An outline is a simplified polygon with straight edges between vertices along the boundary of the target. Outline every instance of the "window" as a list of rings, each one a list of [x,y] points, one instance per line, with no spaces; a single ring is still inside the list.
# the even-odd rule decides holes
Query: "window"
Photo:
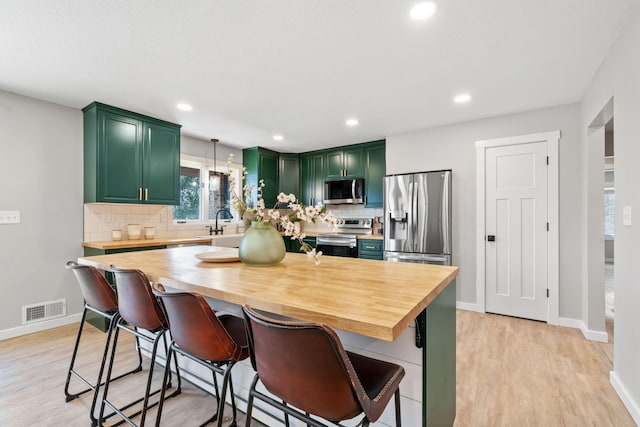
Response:
[[[210,165],[201,162],[189,160],[182,160],[180,170],[180,204],[173,207],[173,221],[179,223],[208,223],[215,219],[216,213],[224,208],[230,210],[230,179],[226,172],[216,171],[212,169]],[[236,217],[235,212],[224,212],[219,214],[219,219],[230,219]],[[231,167],[230,173],[236,177],[237,183],[240,169]]]
[[[208,217],[210,220],[214,220],[217,212],[222,209],[230,210],[229,178],[226,174],[219,172],[209,171],[209,204]],[[219,219],[231,219],[230,211],[220,215]]]
[[[180,205],[174,206],[173,213],[174,220],[199,220],[201,217],[201,197],[200,170],[194,168],[180,167],[180,193],[179,195]]]
[[[605,170],[605,176],[604,209],[604,233],[606,237],[614,238],[615,209],[615,197],[614,174],[614,170]]]
[[[604,199],[605,215],[604,232],[606,237],[614,237],[615,210],[615,191],[612,189],[605,189]]]

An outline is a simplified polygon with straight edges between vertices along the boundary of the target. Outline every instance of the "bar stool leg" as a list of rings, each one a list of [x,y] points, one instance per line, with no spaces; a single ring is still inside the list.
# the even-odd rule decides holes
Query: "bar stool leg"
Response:
[[[236,361],[231,361],[228,366],[223,377],[223,383],[219,402],[218,409],[218,418],[217,427],[222,427],[223,417],[225,402],[226,391],[230,381],[231,373],[231,369],[235,362]],[[232,426],[236,426],[235,413],[234,418],[231,424]],[[234,398],[233,393],[231,397],[233,403]]]
[[[150,395],[152,379],[153,379],[153,374],[157,351],[157,348],[161,338],[164,338],[165,331],[161,331],[156,339],[154,343],[151,357],[151,361],[144,398],[143,403],[141,417],[140,426],[144,426]]]
[[[94,414],[97,402],[97,398],[99,393],[99,389],[102,384],[102,380],[110,343],[115,325],[119,321],[119,316],[116,314],[111,317],[108,329],[108,333],[104,350],[96,383],[92,399],[90,410],[90,418],[92,427],[96,426],[98,422]],[[130,372],[125,373],[116,379],[134,372],[141,370],[141,357],[137,368]],[[139,358],[141,356],[138,351]]]
[[[396,427],[401,427],[401,420],[400,399],[400,392],[398,388],[395,393],[395,409],[396,423]]]
[[[87,310],[86,306],[85,304],[80,322],[76,339],[65,384],[64,393],[65,391],[65,402],[68,402],[78,397],[82,394],[92,389],[88,388],[80,392],[73,394],[69,392],[69,387],[71,378],[73,371],[82,334],[84,326]]]

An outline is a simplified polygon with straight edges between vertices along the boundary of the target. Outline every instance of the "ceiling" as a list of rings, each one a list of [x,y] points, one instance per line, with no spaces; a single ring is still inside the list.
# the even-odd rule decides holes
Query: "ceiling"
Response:
[[[426,21],[411,21],[408,12],[417,1],[393,0],[262,0],[191,0],[187,2],[164,0],[2,0],[0,19],[0,89],[80,109],[95,100],[182,124],[184,134],[205,139],[216,138],[228,145],[243,147],[259,145],[281,151],[299,152],[378,139],[390,135],[423,128],[580,101],[594,75],[638,0],[489,0],[439,0],[437,13]],[[472,101],[463,105],[454,104],[453,97],[462,91],[472,94]],[[180,101],[193,105],[188,113],[175,108]],[[360,125],[348,128],[344,119],[357,117]],[[284,135],[283,141],[273,141],[274,133]]]

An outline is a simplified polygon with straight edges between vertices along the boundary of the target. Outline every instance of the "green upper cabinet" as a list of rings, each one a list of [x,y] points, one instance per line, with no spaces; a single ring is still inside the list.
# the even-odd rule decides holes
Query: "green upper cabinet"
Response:
[[[175,127],[146,121],[143,126],[143,164],[144,203],[174,205],[179,204],[179,187],[180,171],[179,167],[180,153],[180,139],[179,128],[177,133]]]
[[[314,205],[324,201],[324,191],[325,171],[324,167],[325,163],[325,157],[324,152],[312,152],[300,154],[301,193],[299,200],[306,205]]]
[[[365,144],[364,152],[365,164],[365,207],[370,208],[383,207],[383,178],[386,173],[386,160],[385,151],[386,147],[385,140],[381,140]]]
[[[325,179],[339,179],[343,178],[344,165],[343,156],[343,152],[340,148],[336,150],[330,150],[326,151],[324,155],[325,171]]]
[[[335,179],[358,178],[364,177],[364,153],[362,145],[356,145],[358,146],[346,147],[339,149],[332,149],[324,152],[325,172],[325,178],[328,180]]]
[[[301,196],[300,191],[300,163],[298,154],[288,154],[282,153],[279,157],[279,182],[278,191],[287,194],[294,194],[298,198]]]
[[[84,202],[139,203],[174,205],[179,204],[180,126],[95,102],[83,109],[84,116]]]
[[[260,147],[254,147],[243,149],[243,165],[247,171],[246,184],[253,184],[257,187],[260,180],[264,180],[265,186],[263,189],[263,197],[266,208],[271,208],[276,205],[279,186],[278,172],[279,174],[279,162],[280,154],[276,152]],[[255,191],[253,195],[255,201],[257,195]]]

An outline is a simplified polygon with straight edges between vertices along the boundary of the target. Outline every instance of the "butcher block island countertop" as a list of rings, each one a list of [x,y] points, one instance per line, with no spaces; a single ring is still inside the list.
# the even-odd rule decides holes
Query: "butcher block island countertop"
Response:
[[[253,267],[240,262],[222,263],[200,262],[194,255],[212,250],[212,246],[190,246],[185,247],[84,257],[79,261],[105,270],[114,267],[141,269],[152,280],[173,288],[200,293],[206,296],[240,305],[244,304],[273,313],[319,323],[358,334],[389,341],[394,341],[458,274],[458,268],[419,264],[386,262],[362,259],[324,256],[318,266],[304,254],[287,253],[282,263],[267,267]]]

